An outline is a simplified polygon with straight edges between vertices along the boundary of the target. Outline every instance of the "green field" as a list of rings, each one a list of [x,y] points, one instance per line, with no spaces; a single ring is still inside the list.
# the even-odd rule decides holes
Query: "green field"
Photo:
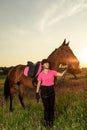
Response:
[[[65,83],[60,86],[61,87],[56,87],[55,91],[56,93],[55,115],[55,119],[54,123],[53,130],[87,130],[87,76],[82,76],[77,80],[70,78],[66,78]],[[3,96],[3,86],[4,78],[1,78],[0,81],[0,130],[45,130],[45,128],[43,124],[42,125],[43,119],[43,106],[41,100],[40,100],[38,104],[35,99],[35,91],[28,90],[27,94],[25,94],[24,98],[25,106],[26,104],[26,108],[24,111],[22,108],[18,99],[18,98],[17,94],[14,95],[14,99],[13,104],[14,109],[13,113],[10,113],[9,110],[9,100],[6,105]]]

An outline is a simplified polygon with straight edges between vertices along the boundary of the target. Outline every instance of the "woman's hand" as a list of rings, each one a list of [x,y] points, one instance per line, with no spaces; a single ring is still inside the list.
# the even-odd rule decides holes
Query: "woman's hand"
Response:
[[[65,69],[62,74],[64,75],[67,71],[69,69]]]
[[[40,96],[38,92],[36,92],[36,98],[37,102],[39,102]]]

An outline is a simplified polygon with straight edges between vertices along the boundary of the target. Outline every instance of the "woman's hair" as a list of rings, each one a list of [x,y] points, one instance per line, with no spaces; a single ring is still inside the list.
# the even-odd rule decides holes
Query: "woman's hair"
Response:
[[[51,63],[47,60],[49,59],[43,59],[41,62],[42,66],[44,63],[49,63],[49,64]]]

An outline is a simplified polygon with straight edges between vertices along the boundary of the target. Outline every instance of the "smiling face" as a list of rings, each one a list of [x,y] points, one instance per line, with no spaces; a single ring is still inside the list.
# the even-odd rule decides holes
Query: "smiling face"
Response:
[[[50,68],[50,64],[47,62],[42,65],[43,67],[43,69],[49,69]]]

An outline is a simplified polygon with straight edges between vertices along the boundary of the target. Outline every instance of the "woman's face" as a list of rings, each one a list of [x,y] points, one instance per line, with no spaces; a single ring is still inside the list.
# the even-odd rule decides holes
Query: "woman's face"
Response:
[[[50,64],[47,62],[48,63],[44,63],[43,66],[44,69],[49,69],[50,68]]]

